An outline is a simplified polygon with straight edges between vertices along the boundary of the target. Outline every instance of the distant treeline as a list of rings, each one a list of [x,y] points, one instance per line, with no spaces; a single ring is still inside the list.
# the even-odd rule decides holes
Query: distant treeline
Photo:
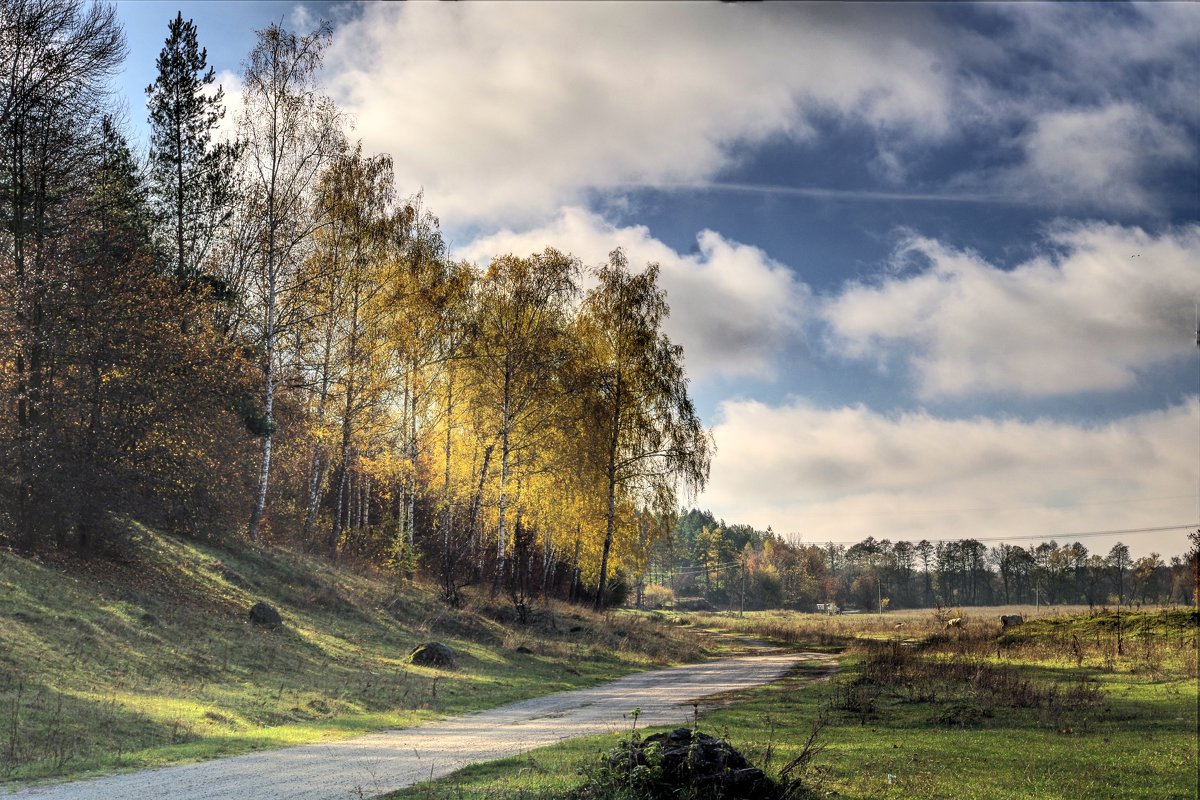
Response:
[[[91,555],[115,547],[129,517],[192,536],[280,543],[411,575],[421,569],[437,579],[450,603],[471,582],[508,595],[522,615],[530,598],[549,591],[603,605],[613,592],[611,576],[639,574],[649,548],[667,532],[682,496],[706,482],[712,444],[689,398],[682,351],[661,330],[669,310],[655,265],[631,267],[616,249],[604,264],[587,266],[559,251],[498,255],[483,269],[450,258],[437,219],[416,196],[397,197],[390,157],[364,153],[317,78],[331,29],[300,35],[273,24],[260,32],[245,62],[241,116],[224,122],[224,101],[191,20],[164,20],[165,43],[145,99],[150,128],[149,152],[139,158],[114,115],[107,82],[122,69],[126,43],[112,5],[74,0],[0,0],[0,538],[21,549],[74,549]]]
[[[863,609],[1012,604],[1115,604],[1194,603],[1196,590],[1200,534],[1191,534],[1193,546],[1188,555],[1165,558],[1157,553],[1133,560],[1127,545],[1118,542],[1103,554],[1090,552],[1082,543],[1043,542],[1031,548],[1002,544],[991,547],[974,539],[940,542],[891,541],[869,537],[851,546],[790,543],[771,531],[717,520],[710,512],[693,509],[681,515],[672,537],[659,544],[651,553],[643,590],[646,604],[659,604],[670,598],[701,597],[720,608],[790,608],[811,611],[819,602]]]

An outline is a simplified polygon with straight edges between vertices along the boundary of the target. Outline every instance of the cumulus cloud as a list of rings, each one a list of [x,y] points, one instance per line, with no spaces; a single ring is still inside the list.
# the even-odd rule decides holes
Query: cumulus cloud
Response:
[[[367,4],[359,18],[339,26],[327,58],[327,81],[341,104],[357,118],[357,129],[370,149],[392,154],[401,186],[422,186],[438,212],[454,220],[530,224],[579,199],[583,189],[705,181],[733,162],[735,147],[777,136],[810,137],[814,115],[834,115],[861,121],[882,134],[937,138],[950,129],[949,70],[930,70],[949,59],[939,25],[927,10],[792,5],[751,9],[721,5],[637,4],[379,4]]]
[[[1086,107],[1111,103],[1115,97],[1128,101],[1134,98],[1156,116],[1200,122],[1200,103],[1196,103],[1195,88],[1200,72],[1200,8],[1188,3],[1128,4],[1011,4],[980,6],[977,10],[1002,22],[997,42],[1003,55],[985,50],[966,51],[964,57],[986,69],[1004,59],[1023,68],[1006,77],[1015,84],[1009,103],[1043,110],[1070,98]]]
[[[1095,208],[1137,212],[1158,212],[1159,201],[1147,187],[1149,174],[1169,166],[1190,163],[1196,150],[1183,128],[1165,123],[1142,107],[1129,103],[1117,103],[1098,108],[1059,110],[1037,114],[1029,131],[1017,139],[1025,157],[1020,163],[986,179],[985,183],[997,184],[1007,195],[1057,205],[1084,202]]]
[[[853,284],[824,302],[820,313],[831,329],[829,343],[834,352],[852,358],[899,359],[916,371],[922,396],[928,399],[988,393],[1040,396],[1123,389],[1134,385],[1140,371],[1189,355],[1193,347],[1191,332],[1194,304],[1200,296],[1200,225],[1152,236],[1139,229],[1100,224],[1077,224],[1058,228],[1050,237],[1047,249],[1057,250],[1007,270],[928,238],[911,237],[896,254],[899,263],[923,262],[923,267],[891,274],[877,282]]]
[[[863,156],[872,174],[885,185],[1001,196],[1010,201],[1133,212],[1154,208],[1153,185],[1164,170],[1193,157],[1190,127],[1200,124],[1193,88],[1200,77],[1200,11],[1186,5],[1055,7],[1031,4],[971,9],[804,4],[757,7],[667,4],[378,4],[339,24],[327,60],[328,83],[335,96],[354,116],[368,148],[393,154],[401,187],[424,187],[434,208],[461,223],[538,224],[564,204],[580,203],[584,190],[703,185],[728,172],[755,145],[773,139],[814,140],[832,121],[871,132],[874,151]],[[926,178],[934,146],[967,138],[993,141],[997,148],[971,166],[958,152],[949,171],[939,162],[932,182]],[[998,153],[1016,160],[998,168]]]
[[[856,541],[866,536],[904,540],[1004,536],[1015,542],[1053,534],[1196,523],[1195,452],[1178,443],[1195,440],[1200,419],[1195,396],[1185,404],[1089,427],[1047,420],[945,419],[920,411],[889,417],[860,406],[822,409],[798,399],[777,407],[750,400],[724,402],[714,434],[718,447],[709,488],[700,501],[729,519],[798,534],[807,542]],[[1126,537],[1126,541],[1170,555],[1187,549],[1183,531],[1152,537]]]
[[[699,233],[695,252],[682,255],[652,236],[644,226],[617,227],[580,208],[567,208],[549,225],[522,232],[505,231],[478,239],[458,251],[455,255],[484,265],[492,256],[510,253],[521,255],[542,251],[547,245],[573,254],[589,265],[601,264],[615,247],[623,248],[633,268],[657,261],[672,310],[666,328],[672,339],[684,346],[689,374],[698,379],[736,376],[773,377],[775,355],[798,335],[809,304],[809,289],[786,267],[774,261],[757,248],[728,240],[711,230]]]

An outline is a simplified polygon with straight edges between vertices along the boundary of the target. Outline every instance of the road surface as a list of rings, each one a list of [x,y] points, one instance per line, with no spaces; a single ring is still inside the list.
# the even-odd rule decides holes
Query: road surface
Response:
[[[512,756],[568,739],[630,729],[632,709],[639,708],[638,727],[688,723],[695,700],[771,682],[801,661],[828,661],[830,671],[837,668],[831,657],[822,654],[763,651],[756,655],[734,656],[715,661],[634,674],[602,686],[554,694],[417,727],[389,731],[346,740],[267,751],[197,763],[69,783],[28,788],[0,796],[4,800],[228,800],[348,800],[371,797],[458,770],[468,765]]]

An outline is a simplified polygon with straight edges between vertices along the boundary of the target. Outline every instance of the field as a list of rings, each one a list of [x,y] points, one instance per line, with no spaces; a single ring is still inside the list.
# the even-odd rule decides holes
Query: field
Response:
[[[695,721],[699,729],[726,737],[755,763],[777,775],[812,740],[805,766],[791,770],[796,797],[1061,798],[1194,798],[1197,763],[1197,614],[1185,609],[995,608],[830,616],[781,612],[725,613],[618,612],[602,616],[568,606],[538,607],[531,625],[518,626],[508,605],[479,593],[462,609],[447,609],[430,587],[401,585],[393,578],[342,568],[282,550],[219,550],[130,526],[125,560],[43,562],[0,550],[0,780],[24,782],[144,767],[354,735],[608,680],[631,671],[698,658],[746,636],[839,655],[841,671],[831,678],[806,666],[774,685],[740,695]],[[568,743],[469,770],[392,795],[396,798],[562,798],[594,779],[601,756],[623,737],[647,733],[632,731]],[[406,656],[416,642],[443,640],[459,653],[459,670],[413,667]],[[247,624],[246,610],[259,599],[279,607],[285,626],[275,632]],[[1023,613],[1026,624],[1002,632],[1000,613]]]
[[[134,526],[129,529],[125,560],[66,560],[48,563],[0,550],[0,783],[70,777],[179,762],[348,736],[488,707],[541,694],[603,682],[639,669],[700,658],[700,645],[683,630],[629,614],[598,615],[569,606],[540,607],[529,625],[516,625],[509,604],[478,593],[462,609],[449,609],[438,601],[433,587],[399,585],[395,577],[366,574],[279,549],[215,549]],[[447,643],[459,654],[457,671],[413,666],[406,658],[415,644],[432,638]],[[285,625],[274,631],[247,624],[247,610],[261,599],[280,609]]]
[[[774,773],[797,757],[816,728],[806,767],[792,771],[795,797],[882,798],[1112,798],[1196,798],[1197,765],[1197,614],[1187,609],[1123,610],[1119,621],[1115,609],[1039,609],[1021,626],[1002,633],[998,614],[1031,612],[1035,609],[965,609],[962,628],[945,629],[949,612],[926,611],[832,617],[782,613],[692,614],[676,618],[678,624],[773,639],[787,645],[840,652],[841,673],[823,683],[804,673],[733,699],[729,705],[698,718],[698,729],[725,737],[758,765]],[[574,742],[464,771],[437,782],[391,795],[394,800],[560,798],[592,779],[604,753],[628,733]]]

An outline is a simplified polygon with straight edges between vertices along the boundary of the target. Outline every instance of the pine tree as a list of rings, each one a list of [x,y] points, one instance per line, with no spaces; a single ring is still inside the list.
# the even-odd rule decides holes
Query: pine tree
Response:
[[[158,77],[147,89],[150,127],[150,180],[172,269],[180,279],[194,279],[203,272],[204,260],[214,234],[228,220],[232,199],[233,171],[239,149],[236,144],[211,142],[213,133],[224,116],[223,90],[208,91],[215,79],[213,68],[207,66],[207,51],[198,46],[196,25],[190,20],[184,21],[181,12],[169,25],[169,34],[157,60]]]

